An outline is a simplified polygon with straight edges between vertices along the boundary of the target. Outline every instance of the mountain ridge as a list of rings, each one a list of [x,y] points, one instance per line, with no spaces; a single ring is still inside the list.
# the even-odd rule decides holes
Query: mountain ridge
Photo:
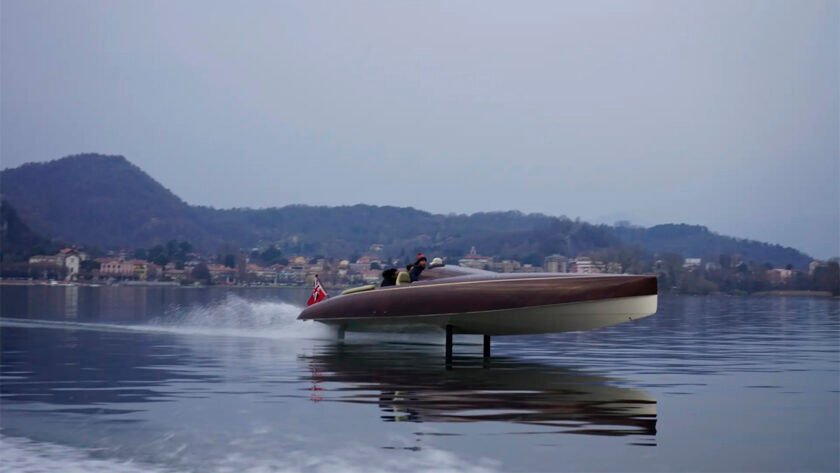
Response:
[[[686,256],[714,258],[722,252],[740,254],[746,259],[781,266],[805,267],[811,259],[808,255],[789,247],[724,236],[698,225],[667,224],[645,227],[597,225],[562,217],[516,211],[481,212],[472,214],[436,214],[411,207],[381,206],[362,204],[338,206],[317,206],[294,204],[280,207],[223,209],[187,203],[123,156],[92,154],[81,154],[41,163],[29,163],[0,172],[0,192],[35,233],[57,240],[114,249],[149,246],[173,239],[189,241],[204,251],[214,251],[223,246],[252,247],[271,244],[290,254],[345,256],[364,253],[374,243],[383,244],[387,255],[404,258],[418,251],[434,251],[445,256],[459,257],[474,246],[486,254],[538,264],[545,255],[557,253],[573,257],[580,253],[625,249],[653,255],[661,253],[680,253]]]
[[[25,222],[19,216],[15,209],[4,199],[0,199],[0,245],[0,263],[16,262],[26,260],[33,253],[49,253],[56,252],[61,245],[51,241],[33,232]]]

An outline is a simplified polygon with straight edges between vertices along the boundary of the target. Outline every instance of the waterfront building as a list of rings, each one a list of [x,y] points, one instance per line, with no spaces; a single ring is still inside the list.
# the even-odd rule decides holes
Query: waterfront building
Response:
[[[490,262],[491,262],[492,258],[479,255],[476,250],[475,246],[472,246],[470,252],[458,261],[460,266],[472,268],[477,269],[487,269]]]
[[[146,261],[133,259],[131,260],[126,260],[118,258],[105,258],[97,260],[100,264],[99,275],[105,277],[120,279],[125,279],[148,280],[155,276],[158,272],[158,266],[152,263]]]
[[[578,256],[580,257],[575,258],[574,263],[572,267],[571,272],[581,273],[585,274],[594,273],[598,272],[594,265],[590,257]]]
[[[766,272],[767,277],[768,281],[773,285],[782,285],[787,283],[792,280],[794,275],[794,271],[789,269],[785,269],[775,268],[776,269],[771,269]]]
[[[568,268],[568,262],[567,257],[557,254],[545,257],[543,266],[545,271],[551,273],[563,273],[567,272]]]
[[[50,265],[58,267],[57,257],[54,255],[35,255],[30,257],[28,261],[30,265]]]
[[[511,273],[518,272],[521,268],[521,263],[516,260],[503,260],[499,262],[493,262],[489,264],[489,269],[496,272],[505,273]]]
[[[232,268],[219,264],[208,264],[207,267],[213,282],[217,284],[235,284],[237,281],[238,270],[236,268]]]
[[[610,274],[619,274],[623,273],[623,268],[621,264],[617,262],[609,262],[606,267],[606,272]]]
[[[701,258],[685,258],[684,260],[683,267],[684,269],[693,270],[699,267],[700,267],[702,261]]]

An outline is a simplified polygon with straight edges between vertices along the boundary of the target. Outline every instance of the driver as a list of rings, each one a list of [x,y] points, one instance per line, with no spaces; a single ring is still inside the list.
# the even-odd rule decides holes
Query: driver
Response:
[[[417,259],[409,273],[410,277],[410,280],[412,283],[418,281],[421,274],[427,265],[427,260],[426,256],[421,253],[417,253]]]

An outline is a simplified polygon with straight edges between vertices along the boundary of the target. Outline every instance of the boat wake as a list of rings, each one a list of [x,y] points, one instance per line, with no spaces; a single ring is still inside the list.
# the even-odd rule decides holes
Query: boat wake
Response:
[[[256,473],[275,472],[295,473],[300,472],[326,473],[338,471],[350,473],[370,473],[434,471],[444,473],[496,473],[499,465],[495,461],[485,458],[468,460],[448,451],[429,447],[416,451],[410,456],[401,455],[400,450],[385,450],[368,446],[338,449],[317,454],[303,451],[266,451],[261,455],[246,455],[231,453],[219,458],[206,458],[204,463],[197,465],[177,465],[157,464],[104,456],[92,450],[4,435],[0,434],[0,472],[52,473],[56,472],[77,473],[174,473],[191,471]]]
[[[83,450],[55,444],[35,442],[29,439],[0,435],[0,450],[2,454],[0,462],[0,471],[41,473],[40,472],[94,473],[98,472],[119,473],[163,472],[168,470],[157,469],[151,465],[105,458],[93,458]]]
[[[230,295],[219,303],[203,306],[173,307],[162,314],[140,323],[59,321],[36,319],[0,318],[1,326],[121,332],[169,333],[184,335],[281,339],[315,339],[334,338],[334,332],[328,327],[320,324],[296,320],[301,308],[284,302],[255,302],[246,300],[234,295]]]

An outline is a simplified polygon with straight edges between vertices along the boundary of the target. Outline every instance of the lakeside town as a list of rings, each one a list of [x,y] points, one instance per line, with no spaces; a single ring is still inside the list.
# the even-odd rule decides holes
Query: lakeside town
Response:
[[[383,269],[405,267],[406,258],[390,258],[383,255],[383,244],[372,244],[366,254],[343,258],[308,257],[301,255],[285,256],[272,245],[262,249],[228,251],[215,255],[197,253],[188,242],[171,241],[165,245],[131,251],[111,251],[101,255],[92,255],[80,248],[64,248],[54,254],[32,255],[28,261],[4,270],[2,282],[41,284],[118,284],[204,286],[304,286],[312,284],[316,275],[328,287],[343,288],[366,284],[379,284]],[[694,294],[726,293],[741,294],[776,292],[838,295],[840,272],[837,260],[822,261],[813,259],[805,271],[790,267],[776,268],[770,265],[744,261],[739,255],[722,255],[713,260],[696,257],[685,257],[672,253],[650,261],[623,262],[602,259],[595,255],[579,255],[575,257],[552,255],[545,257],[541,266],[482,254],[473,246],[468,253],[458,258],[444,258],[445,263],[503,273],[532,273],[623,274],[657,274],[661,291]]]

